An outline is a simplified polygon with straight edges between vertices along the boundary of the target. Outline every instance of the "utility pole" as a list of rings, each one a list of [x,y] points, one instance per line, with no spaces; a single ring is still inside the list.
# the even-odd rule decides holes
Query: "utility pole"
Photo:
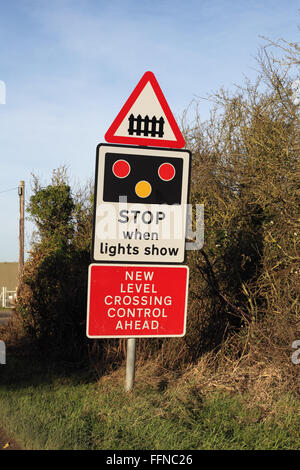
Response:
[[[24,181],[20,181],[20,184],[18,188],[19,202],[19,274],[18,272],[19,278],[19,283],[21,278],[23,270],[24,262],[24,222],[25,190],[25,185]]]

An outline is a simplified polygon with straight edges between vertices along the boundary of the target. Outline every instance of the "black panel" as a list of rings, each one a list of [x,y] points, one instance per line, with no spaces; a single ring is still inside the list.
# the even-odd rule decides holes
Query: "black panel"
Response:
[[[127,202],[132,203],[167,204],[181,204],[181,199],[182,183],[183,159],[179,158],[152,156],[146,156],[127,154],[122,154],[107,152],[105,156],[104,182],[103,199],[106,202],[119,202],[119,196],[127,196]],[[124,178],[117,178],[113,173],[112,168],[114,163],[119,159],[125,160],[130,164],[131,170],[129,175]],[[158,169],[162,163],[171,163],[174,167],[176,172],[174,178],[169,181],[162,181],[158,175]],[[138,197],[135,192],[135,187],[138,182],[143,180],[148,181],[152,187],[152,192],[148,197],[144,198]]]

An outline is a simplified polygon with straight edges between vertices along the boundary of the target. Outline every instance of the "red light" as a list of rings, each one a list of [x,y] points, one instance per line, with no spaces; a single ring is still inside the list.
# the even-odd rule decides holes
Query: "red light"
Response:
[[[125,160],[117,160],[113,165],[112,170],[114,175],[119,178],[124,178],[128,176],[130,172],[130,167],[129,163]]]
[[[164,181],[169,181],[173,179],[175,175],[175,169],[173,165],[169,163],[164,163],[159,167],[158,171],[159,177]]]

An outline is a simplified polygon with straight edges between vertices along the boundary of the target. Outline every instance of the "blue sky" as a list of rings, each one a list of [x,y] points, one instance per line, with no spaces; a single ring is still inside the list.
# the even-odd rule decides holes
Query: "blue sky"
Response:
[[[262,35],[274,40],[282,38],[294,42],[299,41],[299,2],[295,0],[284,2],[280,0],[184,0],[137,1],[133,0],[50,0],[0,0],[0,80],[6,84],[6,104],[0,104],[0,156],[1,160],[0,181],[0,261],[18,261],[18,198],[16,190],[3,192],[18,186],[20,180],[25,180],[27,201],[31,192],[31,173],[38,175],[45,184],[49,182],[53,169],[65,164],[69,169],[70,180],[81,185],[94,176],[95,154],[96,145],[104,140],[104,135],[142,75],[149,69],[154,73],[177,120],[196,96],[204,97],[220,88],[233,89],[235,84],[241,84],[246,76],[253,79],[257,75],[255,58],[259,47],[264,44]],[[201,100],[199,106],[200,118],[207,119],[211,105],[207,100]],[[32,225],[26,222],[25,251],[30,248]]]

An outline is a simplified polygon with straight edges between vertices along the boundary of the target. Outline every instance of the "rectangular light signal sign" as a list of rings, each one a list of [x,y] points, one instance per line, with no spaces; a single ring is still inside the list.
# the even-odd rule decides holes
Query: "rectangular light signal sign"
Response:
[[[184,261],[185,251],[186,215],[189,181],[190,161],[191,155],[188,150],[166,149],[105,144],[101,144],[97,147],[94,212],[92,258],[94,262],[170,263],[180,263]]]
[[[117,338],[140,337],[177,337],[185,335],[188,288],[188,276],[189,270],[187,266],[128,265],[92,264],[89,268],[87,314],[87,337],[92,338]]]

